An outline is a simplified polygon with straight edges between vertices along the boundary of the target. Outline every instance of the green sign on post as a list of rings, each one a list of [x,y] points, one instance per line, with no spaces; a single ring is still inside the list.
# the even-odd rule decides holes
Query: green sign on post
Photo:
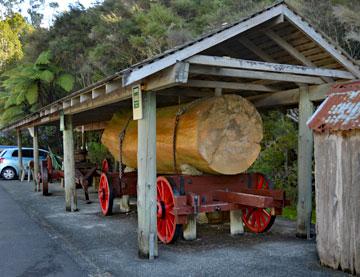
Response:
[[[133,115],[133,119],[135,120],[139,120],[143,118],[142,101],[142,97],[141,86],[140,84],[135,86],[132,89],[132,97]]]

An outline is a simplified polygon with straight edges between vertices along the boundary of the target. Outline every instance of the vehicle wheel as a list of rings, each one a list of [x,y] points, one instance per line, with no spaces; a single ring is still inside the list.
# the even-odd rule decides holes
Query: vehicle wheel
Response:
[[[12,180],[16,178],[16,172],[14,168],[10,167],[7,167],[2,170],[1,175],[5,180]]]
[[[114,195],[112,184],[109,182],[107,177],[105,173],[101,173],[100,181],[98,191],[98,197],[101,209],[102,212],[104,216],[107,216],[112,214]]]
[[[245,225],[251,232],[258,233],[262,233],[268,231],[274,223],[276,216],[271,214],[271,209],[267,208],[262,209],[253,207],[245,207],[242,209],[243,215],[243,221]],[[263,190],[269,190],[274,189],[273,183],[264,175],[260,173],[253,173],[257,180],[249,187],[254,189]]]
[[[176,217],[174,211],[175,205],[175,195],[179,194],[173,189],[169,181],[166,177],[160,176],[157,179],[157,230],[158,238],[165,244],[167,244],[175,242],[182,232],[182,225],[176,223]]]

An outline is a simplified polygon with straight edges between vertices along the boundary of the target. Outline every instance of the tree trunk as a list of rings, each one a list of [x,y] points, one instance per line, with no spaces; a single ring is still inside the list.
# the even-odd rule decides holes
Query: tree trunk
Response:
[[[186,167],[190,166],[204,173],[219,174],[237,174],[243,172],[251,166],[256,159],[260,151],[260,142],[263,136],[262,120],[254,106],[248,100],[236,95],[224,95],[195,101],[187,105],[166,107],[157,109],[157,173],[168,174],[180,172]],[[125,128],[129,119],[132,115],[130,111],[124,111],[114,115],[112,119],[107,126],[102,136],[102,142],[110,151],[117,161],[120,156],[120,149],[119,136],[122,130],[126,129],[123,145],[123,163],[132,168],[137,168],[137,121],[130,120],[128,126]],[[174,141],[176,141],[176,169],[174,161]],[[183,110],[176,125],[176,115],[180,109]]]

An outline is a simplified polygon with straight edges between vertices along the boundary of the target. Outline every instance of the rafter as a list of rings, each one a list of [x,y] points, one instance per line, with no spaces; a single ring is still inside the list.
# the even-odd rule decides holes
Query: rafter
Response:
[[[294,47],[285,40],[275,33],[274,31],[270,30],[265,30],[267,31],[263,33],[272,40],[278,45],[291,55],[293,57],[299,61],[304,65],[311,67],[315,67],[315,64],[314,64],[300,52]],[[323,80],[330,83],[333,82],[333,81],[334,80],[329,77],[322,77]]]
[[[243,37],[239,39],[239,42],[249,50],[254,53],[265,62],[275,62],[275,61],[272,57],[259,47],[247,38],[245,37]]]
[[[358,78],[360,78],[360,70],[358,66],[354,64],[352,60],[346,56],[345,51],[340,51],[330,44],[328,40],[323,35],[319,33],[307,23],[298,15],[291,11],[288,7],[284,6],[283,9],[283,13],[286,19],[288,20],[306,34],[328,52],[340,63],[348,70],[352,73]]]

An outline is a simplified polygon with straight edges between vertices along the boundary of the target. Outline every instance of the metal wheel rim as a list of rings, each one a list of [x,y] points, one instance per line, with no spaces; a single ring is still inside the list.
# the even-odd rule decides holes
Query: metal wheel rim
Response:
[[[166,178],[161,176],[157,178],[157,231],[158,237],[163,243],[168,244],[172,242],[174,238],[176,230],[176,220],[174,212],[175,200],[174,193],[172,188],[170,184]]]
[[[245,225],[248,229],[255,233],[261,233],[265,231],[271,222],[272,217],[270,209],[266,208],[263,208],[246,207],[242,209],[243,214],[242,218]],[[256,173],[257,179],[256,183],[254,187],[256,189],[269,189],[269,183],[266,179],[264,175]]]
[[[103,214],[106,215],[109,209],[110,197],[110,189],[107,177],[104,173],[102,173],[100,179],[100,181],[98,191],[98,196],[101,209]]]
[[[14,170],[13,170],[9,168],[7,170],[6,168],[3,172],[3,175],[5,179],[9,180],[14,178],[15,177],[15,173]]]

